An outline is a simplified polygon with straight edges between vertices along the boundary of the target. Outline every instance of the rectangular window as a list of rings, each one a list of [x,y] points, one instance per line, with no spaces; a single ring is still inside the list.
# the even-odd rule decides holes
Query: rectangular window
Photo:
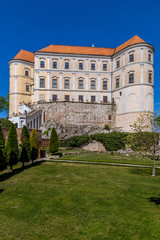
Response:
[[[129,62],[133,62],[134,60],[134,54],[130,54],[129,57]]]
[[[57,67],[57,62],[55,61],[53,61],[53,68],[56,69]]]
[[[152,57],[151,53],[150,52],[148,55],[148,61],[150,61],[151,63]]]
[[[65,99],[68,103],[69,101],[69,95],[65,95]]]
[[[45,68],[45,61],[41,60],[40,63],[40,68]]]
[[[52,88],[57,88],[57,79],[53,79],[53,83]]]
[[[103,81],[103,90],[107,90],[107,81]]]
[[[79,80],[79,89],[83,89],[83,80]]]
[[[83,95],[79,95],[79,101],[82,102],[83,102]]]
[[[116,64],[116,68],[119,68],[120,66],[120,60],[117,60]]]
[[[108,100],[107,96],[103,96],[103,101],[104,103],[108,102]]]
[[[65,69],[69,69],[69,62],[65,62]]]
[[[92,80],[91,83],[91,89],[95,89],[95,80]]]
[[[53,95],[52,98],[53,102],[56,102],[57,100],[57,95]]]
[[[83,63],[79,63],[79,70],[83,70]]]
[[[116,80],[116,88],[119,88],[120,85],[120,81],[118,77]]]
[[[151,83],[152,83],[152,73],[149,73],[149,77],[148,82]]]
[[[29,84],[26,84],[25,86],[25,90],[26,92],[30,92],[30,89]]]
[[[29,76],[29,70],[25,69],[25,76]]]
[[[107,71],[107,64],[103,64],[103,71]]]
[[[69,80],[67,79],[65,79],[65,89],[69,89]]]
[[[96,97],[95,96],[91,96],[91,103],[94,103],[96,101]]]
[[[45,88],[45,79],[44,78],[40,78],[40,88]]]
[[[95,63],[91,63],[91,70],[95,70]]]
[[[134,83],[134,74],[132,73],[130,74],[129,75],[129,83]]]
[[[44,101],[45,99],[45,95],[44,94],[40,94],[40,101]]]

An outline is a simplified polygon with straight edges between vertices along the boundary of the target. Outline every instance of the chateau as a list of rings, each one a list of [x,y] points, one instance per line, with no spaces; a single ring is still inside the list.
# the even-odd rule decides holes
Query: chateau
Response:
[[[10,74],[10,88],[9,92],[10,96],[9,117],[19,128],[25,124],[30,128],[44,129],[48,127],[47,123],[55,121],[62,125],[86,125],[84,126],[95,125],[104,126],[105,124],[123,131],[129,131],[131,125],[141,112],[154,112],[153,98],[154,96],[154,67],[153,63],[154,47],[137,36],[135,36],[116,48],[85,47],[75,46],[51,45],[35,52],[34,53],[22,50],[9,62]]]

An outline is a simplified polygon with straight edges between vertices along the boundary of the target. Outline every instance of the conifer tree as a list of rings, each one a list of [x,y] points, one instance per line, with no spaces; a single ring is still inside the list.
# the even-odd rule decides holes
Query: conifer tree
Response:
[[[23,167],[25,162],[29,162],[30,156],[30,140],[29,131],[27,127],[25,126],[23,126],[21,134],[21,148],[20,163],[21,161],[23,163]],[[24,156],[24,152],[25,152],[27,156]],[[25,157],[21,158],[21,156],[22,155]]]
[[[12,123],[10,126],[7,139],[6,148],[6,156],[7,164],[9,164],[12,171],[12,169],[13,165],[17,164],[19,159],[19,152],[17,136],[16,128],[14,124]]]
[[[5,150],[5,141],[2,130],[1,125],[0,128],[0,171],[4,170],[7,166],[6,165]]]
[[[38,155],[38,140],[37,133],[36,129],[33,129],[31,133],[30,140],[30,144],[31,152],[30,157],[32,161],[33,164],[33,161],[37,159]]]
[[[22,147],[21,153],[20,156],[20,163],[21,161],[23,168],[25,163],[25,162],[29,162],[28,155],[27,151],[25,147]]]
[[[6,170],[7,165],[6,164],[5,157],[1,149],[0,150],[0,171],[4,170],[5,168]]]
[[[49,152],[53,154],[57,152],[58,152],[58,138],[56,130],[53,128],[52,129],[50,138],[49,147]]]

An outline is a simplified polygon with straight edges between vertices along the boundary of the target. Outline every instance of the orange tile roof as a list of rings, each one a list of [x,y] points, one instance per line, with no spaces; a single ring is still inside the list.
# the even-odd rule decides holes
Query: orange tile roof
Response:
[[[140,38],[137,35],[132,38],[118,47],[116,48],[108,48],[90,47],[73,46],[57,45],[51,45],[38,51],[38,52],[42,52],[59,53],[67,53],[89,55],[96,55],[111,56],[123,49],[134,44],[140,43],[144,43],[145,41]]]
[[[123,49],[129,46],[139,43],[145,43],[145,41],[136,35],[132,38],[118,47],[116,48],[109,48],[91,47],[74,46],[56,45],[51,45],[38,51],[39,52],[58,53],[66,53],[88,55],[110,56],[112,56]],[[12,59],[23,60],[34,63],[34,53],[23,50],[19,50],[21,51]]]
[[[135,36],[127,41],[127,42],[124,43],[118,47],[116,49],[114,54],[127,47],[138,43],[145,43],[145,41],[138,36],[137,35]]]
[[[39,52],[43,52],[60,53],[70,53],[75,54],[92,55],[97,55],[112,56],[115,50],[115,48],[105,48],[91,47],[73,46],[57,45],[51,45],[38,51]]]
[[[18,54],[13,58],[13,59],[17,60],[15,59],[19,60],[23,60],[34,63],[34,53],[23,50],[20,50]]]

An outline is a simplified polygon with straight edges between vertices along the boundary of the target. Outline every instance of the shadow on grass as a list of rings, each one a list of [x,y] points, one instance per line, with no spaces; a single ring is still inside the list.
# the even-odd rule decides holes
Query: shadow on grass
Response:
[[[4,190],[5,189],[0,189],[0,193],[2,193]]]
[[[153,197],[149,198],[150,203],[151,202],[154,202],[156,206],[157,205],[160,205],[160,196],[158,197]]]
[[[33,163],[34,164],[27,165],[23,167],[18,167],[20,168],[13,169],[13,171],[5,173],[1,175],[0,176],[0,182],[4,181],[11,177],[20,173],[27,169],[29,169],[29,168],[37,166],[43,163],[44,162],[45,162],[43,159],[42,161],[38,161]],[[0,189],[0,190],[4,190],[2,189]]]

